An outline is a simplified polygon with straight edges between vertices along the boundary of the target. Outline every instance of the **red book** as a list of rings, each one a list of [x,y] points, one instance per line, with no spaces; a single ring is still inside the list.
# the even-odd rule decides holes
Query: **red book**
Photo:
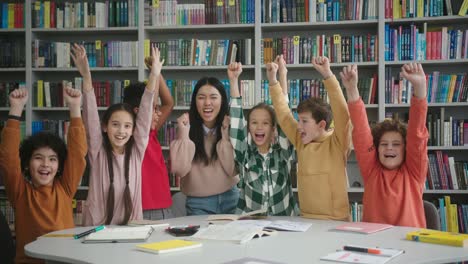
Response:
[[[55,1],[51,1],[50,4],[50,28],[56,28],[56,6]]]

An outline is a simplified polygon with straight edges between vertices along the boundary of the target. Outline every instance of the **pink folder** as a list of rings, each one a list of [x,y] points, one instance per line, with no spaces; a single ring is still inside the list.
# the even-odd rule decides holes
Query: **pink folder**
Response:
[[[333,229],[336,230],[361,233],[365,234],[369,234],[388,229],[393,227],[393,225],[376,223],[364,222],[348,222],[346,223],[338,226]]]

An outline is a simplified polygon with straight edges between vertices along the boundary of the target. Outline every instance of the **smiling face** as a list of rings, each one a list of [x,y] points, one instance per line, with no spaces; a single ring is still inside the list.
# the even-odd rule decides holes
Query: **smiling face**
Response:
[[[261,109],[256,109],[252,111],[249,115],[249,121],[248,126],[249,132],[254,142],[259,149],[267,149],[271,143],[274,133],[274,127],[272,122],[272,118],[270,114],[267,110],[259,108]]]
[[[382,165],[387,169],[392,170],[398,168],[402,164],[405,157],[405,146],[402,135],[395,131],[390,131],[384,133],[381,138],[378,147],[378,153],[379,159]]]
[[[310,112],[306,111],[307,112],[298,113],[298,131],[300,134],[302,143],[307,144],[316,140],[322,136],[325,132],[325,126],[326,122],[324,121],[323,120],[317,123]]]
[[[203,121],[204,125],[209,128],[213,128],[216,123],[216,119],[220,111],[222,100],[221,94],[219,92],[214,86],[207,84],[199,89],[196,96],[196,104],[197,110],[199,114]]]
[[[104,132],[106,132],[114,152],[121,154],[124,153],[125,144],[129,141],[133,133],[133,129],[134,125],[132,116],[128,112],[121,110],[123,111],[117,111],[112,114],[107,124],[104,128]]]
[[[59,164],[59,159],[57,153],[48,147],[41,147],[34,151],[29,162],[29,173],[31,177],[31,180],[34,186],[52,186],[53,182],[58,170]]]

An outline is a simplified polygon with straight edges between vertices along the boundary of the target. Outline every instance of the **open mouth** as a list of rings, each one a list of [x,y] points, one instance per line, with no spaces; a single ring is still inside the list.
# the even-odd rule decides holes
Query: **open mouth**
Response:
[[[255,133],[254,135],[256,140],[259,141],[260,141],[264,140],[265,136],[265,133]]]
[[[396,154],[384,154],[384,157],[387,158],[395,158],[396,156]]]

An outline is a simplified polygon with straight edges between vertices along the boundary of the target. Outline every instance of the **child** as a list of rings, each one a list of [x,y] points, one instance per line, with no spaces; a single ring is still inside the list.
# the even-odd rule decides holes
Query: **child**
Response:
[[[363,199],[363,221],[424,228],[426,224],[422,196],[428,168],[427,146],[428,134],[425,124],[427,111],[426,88],[426,76],[420,63],[410,63],[403,65],[400,76],[407,79],[412,84],[414,91],[414,95],[411,99],[410,116],[407,129],[399,120],[385,120],[376,125],[371,131],[368,124],[365,106],[359,95],[357,85],[358,73],[355,65],[345,68],[341,75],[347,92],[349,109],[353,125],[353,143],[365,188]]]
[[[165,219],[174,217],[171,210],[172,201],[169,183],[169,178],[161,146],[158,140],[158,131],[164,124],[172,111],[174,104],[173,99],[162,75],[159,80],[159,96],[161,100],[161,106],[157,105],[158,101],[157,98],[152,99],[154,108],[148,145],[145,154],[142,165],[142,199],[143,215],[144,219],[155,220]],[[143,82],[128,85],[124,90],[124,102],[129,104],[133,108],[136,115],[146,86]],[[148,66],[152,65],[151,59]]]
[[[334,129],[330,128],[332,113],[329,105],[318,98],[310,98],[301,102],[297,109],[299,121],[295,120],[282,93],[282,89],[276,78],[278,67],[276,63],[267,64],[267,73],[271,96],[279,124],[288,138],[296,148],[298,159],[298,185],[299,203],[302,216],[310,218],[341,220],[349,220],[349,209],[347,189],[347,177],[346,172],[347,156],[350,149],[350,124],[349,115],[344,97],[338,82],[330,69],[328,58],[324,57],[313,58],[312,65],[324,77],[324,84],[329,96],[335,123]],[[279,60],[284,64],[282,55]]]
[[[10,202],[15,209],[16,253],[16,263],[33,263],[41,261],[26,256],[24,250],[25,245],[50,232],[74,227],[72,201],[86,166],[85,158],[87,150],[86,138],[80,110],[81,92],[65,86],[64,91],[64,98],[69,107],[71,120],[67,136],[67,147],[63,140],[52,134],[45,132],[41,132],[26,138],[20,146],[20,118],[24,107],[28,99],[28,91],[24,89],[17,89],[11,92],[9,99],[11,107],[7,123],[2,132],[2,139],[0,147],[0,163],[7,195]]]
[[[276,122],[273,108],[263,103],[258,104],[250,110],[246,122],[243,115],[242,102],[238,86],[238,78],[242,71],[242,64],[234,62],[228,66],[228,75],[230,83],[231,99],[230,117],[231,121],[230,138],[235,151],[234,156],[240,172],[240,194],[237,208],[238,214],[266,208],[269,215],[285,215],[290,216],[297,215],[298,210],[292,189],[290,177],[291,161],[294,155],[294,149],[282,131],[278,127],[278,139],[275,143]],[[283,93],[287,96],[287,85],[283,87]],[[247,141],[248,132],[250,136],[253,143]]]
[[[148,141],[151,122],[152,107],[154,94],[158,93],[161,64],[158,49],[152,48],[153,64],[148,83],[142,97],[137,118],[129,104],[114,104],[105,111],[100,124],[94,91],[89,66],[84,46],[74,44],[72,57],[75,64],[83,78],[83,114],[88,136],[90,168],[90,181],[87,199],[83,211],[84,225],[121,224],[127,224],[129,220],[139,220],[143,218],[142,211],[141,188],[141,165]]]
[[[218,79],[210,77],[204,77],[197,82],[191,100],[190,112],[182,114],[177,120],[178,124],[177,139],[170,143],[171,171],[180,177],[181,191],[187,196],[186,207],[188,215],[213,214],[225,214],[234,213],[238,202],[239,192],[236,185],[239,180],[236,174],[232,146],[229,139],[229,120],[224,116],[228,114],[228,103],[224,86]]]

